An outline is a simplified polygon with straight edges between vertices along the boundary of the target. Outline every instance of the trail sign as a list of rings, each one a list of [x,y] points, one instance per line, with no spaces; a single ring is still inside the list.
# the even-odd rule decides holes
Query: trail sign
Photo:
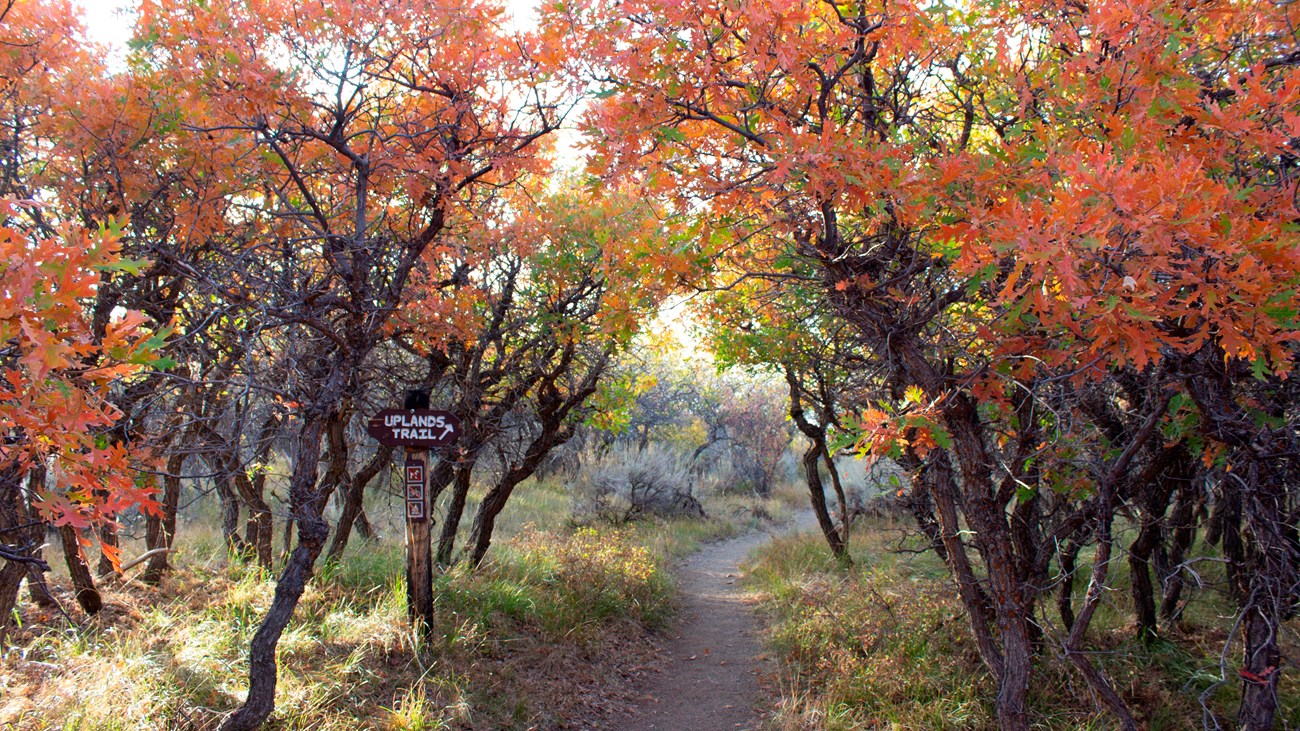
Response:
[[[461,423],[455,415],[447,411],[424,409],[385,409],[370,418],[366,427],[367,433],[385,446],[436,448],[449,445],[457,439],[461,430]]]
[[[431,549],[432,499],[436,497],[429,486],[433,461],[430,450],[449,446],[460,436],[461,423],[455,415],[446,411],[428,409],[429,395],[428,390],[414,390],[407,393],[403,409],[384,409],[370,418],[366,426],[366,432],[384,446],[403,447],[405,453],[402,480],[405,490],[407,601],[408,617],[421,633],[427,633],[433,625],[433,606]]]

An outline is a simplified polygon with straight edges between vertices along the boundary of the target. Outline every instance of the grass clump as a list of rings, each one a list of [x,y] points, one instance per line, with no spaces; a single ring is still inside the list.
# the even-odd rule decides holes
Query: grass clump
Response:
[[[476,572],[457,566],[435,582],[435,622],[427,637],[415,637],[407,625],[400,545],[370,545],[321,571],[306,592],[279,645],[280,679],[271,729],[521,729],[565,723],[588,712],[577,699],[638,652],[650,652],[644,637],[669,616],[671,588],[658,556],[625,532],[584,529],[573,535],[528,530],[504,542],[493,560]],[[79,618],[81,628],[29,614],[0,665],[0,728],[27,731],[59,729],[157,731],[180,729],[210,730],[244,699],[247,646],[273,596],[274,579],[258,569],[235,562],[217,566],[204,562],[176,570],[159,590],[137,584],[105,588],[106,608],[101,618]]]
[[[844,572],[818,537],[806,534],[776,539],[764,548],[749,572],[748,583],[761,594],[770,619],[765,641],[781,662],[781,697],[771,723],[780,729],[980,729],[993,713],[988,699],[992,686],[963,630],[960,605],[939,580],[922,576],[900,576],[869,566]]]
[[[998,728],[993,704],[997,685],[984,667],[970,638],[965,611],[947,577],[946,566],[914,540],[904,542],[902,554],[894,525],[868,523],[859,528],[851,544],[855,566],[846,570],[833,559],[820,536],[807,533],[774,540],[757,553],[746,580],[761,597],[767,615],[766,644],[780,661],[778,701],[769,726],[780,731],[870,729],[991,731]],[[1221,720],[1233,717],[1241,684],[1218,666],[1227,636],[1210,615],[1232,616],[1230,601],[1210,590],[1196,597],[1197,609],[1163,639],[1149,646],[1137,641],[1127,601],[1127,567],[1116,562],[1115,591],[1089,629],[1089,650],[1148,731],[1172,731],[1200,726],[1204,710],[1199,697],[1205,690],[1207,709]],[[1096,702],[1083,681],[1055,648],[1062,631],[1050,607],[1039,607],[1039,621],[1047,630],[1036,664],[1030,702],[1033,727],[1053,731],[1114,728],[1114,718]],[[1283,683],[1278,722],[1288,728],[1300,721],[1300,699],[1293,684]],[[1076,607],[1087,584],[1086,575],[1077,582]],[[1284,634],[1294,638],[1294,622]]]
[[[649,548],[637,544],[628,532],[614,529],[601,530],[583,526],[561,541],[553,534],[527,531],[509,542],[509,551],[497,569],[520,585],[553,587],[543,595],[557,603],[542,607],[530,604],[548,630],[570,633],[575,629],[617,618],[638,622],[648,627],[662,626],[670,611],[671,582],[661,563]]]

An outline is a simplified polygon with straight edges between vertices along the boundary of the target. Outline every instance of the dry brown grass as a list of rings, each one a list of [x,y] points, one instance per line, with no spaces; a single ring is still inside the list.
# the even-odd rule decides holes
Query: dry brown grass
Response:
[[[504,544],[503,557],[478,574],[458,570],[437,579],[437,625],[428,641],[417,641],[406,628],[402,587],[389,570],[400,556],[375,559],[375,548],[366,549],[372,566],[344,565],[310,587],[280,645],[281,672],[274,729],[462,729],[563,728],[582,719],[617,713],[630,677],[655,651],[650,627],[664,621],[669,592],[653,556],[630,544],[626,536],[599,536],[601,555],[592,559],[575,552],[566,536],[533,532]],[[136,584],[105,588],[106,609],[93,619],[74,613],[75,627],[60,616],[23,605],[22,623],[0,665],[0,728],[20,730],[69,729],[209,730],[241,701],[245,647],[273,592],[273,582],[254,568],[233,565],[214,568],[182,568],[156,589]]]
[[[769,727],[783,731],[832,731],[856,729],[992,731],[996,726],[992,699],[996,691],[971,642],[963,610],[941,563],[931,554],[896,554],[898,526],[882,523],[861,528],[852,545],[856,566],[847,572],[834,562],[819,536],[803,535],[774,541],[760,554],[751,570],[751,585],[765,597],[768,648],[780,659],[781,670],[773,682],[775,711]],[[1094,660],[1104,668],[1147,731],[1181,731],[1203,727],[1200,695],[1208,689],[1207,706],[1230,728],[1239,693],[1234,653],[1224,683],[1219,663],[1232,613],[1230,604],[1214,591],[1201,591],[1177,630],[1149,648],[1135,641],[1123,567],[1119,567],[1116,587],[1088,633]],[[1056,731],[1111,728],[1115,725],[1071,667],[1049,649],[1056,616],[1042,615],[1050,643],[1039,658],[1031,703],[1035,728]],[[1290,672],[1284,679],[1280,727],[1294,728],[1300,721],[1300,684]],[[1287,627],[1287,655],[1297,658],[1297,625]]]

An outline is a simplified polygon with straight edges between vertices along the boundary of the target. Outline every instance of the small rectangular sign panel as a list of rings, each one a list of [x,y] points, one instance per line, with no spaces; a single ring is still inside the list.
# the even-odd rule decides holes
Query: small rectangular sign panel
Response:
[[[424,500],[408,500],[406,504],[406,518],[413,520],[422,520],[425,518],[424,511]]]
[[[417,521],[422,521],[426,519],[426,508],[425,491],[426,479],[426,463],[421,459],[408,457],[404,465],[404,479],[406,495],[406,516],[408,520]]]
[[[406,476],[405,480],[407,484],[416,484],[423,485],[425,481],[424,472],[424,462],[414,462],[405,464],[405,470]]]

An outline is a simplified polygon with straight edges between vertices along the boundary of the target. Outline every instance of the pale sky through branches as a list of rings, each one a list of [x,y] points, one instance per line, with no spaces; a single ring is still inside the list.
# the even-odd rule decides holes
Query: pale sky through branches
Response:
[[[73,0],[82,10],[88,33],[91,39],[106,46],[109,52],[107,59],[110,68],[119,69],[123,66],[134,19],[135,0]],[[557,165],[562,168],[575,169],[581,166],[581,154],[577,147],[578,133],[574,126],[581,111],[581,106],[570,114],[565,126],[559,130],[555,143]],[[502,0],[510,16],[505,28],[511,30],[525,29],[535,25],[538,0]]]

